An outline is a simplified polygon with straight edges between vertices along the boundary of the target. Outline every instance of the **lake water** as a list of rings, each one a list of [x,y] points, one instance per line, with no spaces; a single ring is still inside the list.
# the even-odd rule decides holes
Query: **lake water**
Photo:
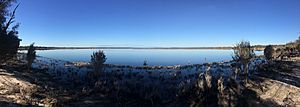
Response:
[[[232,60],[233,50],[223,50],[195,49],[142,49],[103,49],[104,52],[107,58],[106,64],[117,64],[137,66],[141,66],[145,60],[147,61],[148,65],[160,65],[164,66],[169,65],[179,65],[194,64],[198,64],[210,62],[214,62],[227,61]],[[91,56],[93,52],[97,51],[99,49],[66,49],[62,50],[53,50],[37,51],[37,55],[40,56],[62,60],[69,61],[86,61],[86,62],[90,61]],[[260,55],[264,52],[260,51],[259,51],[254,52],[258,55]]]

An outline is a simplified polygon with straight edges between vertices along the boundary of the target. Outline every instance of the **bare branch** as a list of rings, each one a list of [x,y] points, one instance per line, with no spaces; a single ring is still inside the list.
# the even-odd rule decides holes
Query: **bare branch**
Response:
[[[15,18],[15,14],[18,7],[19,7],[19,3],[15,8],[11,16],[10,17],[9,21],[6,23],[6,25],[3,30],[6,31],[7,31],[7,30],[12,23],[14,22],[13,19]]]

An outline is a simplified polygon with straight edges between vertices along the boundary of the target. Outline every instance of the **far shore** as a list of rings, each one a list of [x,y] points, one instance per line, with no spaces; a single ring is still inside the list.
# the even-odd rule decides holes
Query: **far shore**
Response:
[[[40,46],[36,46],[36,50],[50,50],[67,49],[180,49],[195,50],[206,49],[223,50],[231,50],[234,48],[232,47],[48,47]],[[253,47],[255,51],[261,51],[263,50],[265,46],[255,46]],[[28,46],[21,46],[20,45],[19,50],[28,50]]]

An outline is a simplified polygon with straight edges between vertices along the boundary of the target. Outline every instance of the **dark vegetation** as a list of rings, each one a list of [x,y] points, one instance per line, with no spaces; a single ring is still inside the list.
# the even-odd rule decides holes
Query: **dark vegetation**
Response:
[[[104,68],[104,64],[106,60],[106,56],[103,51],[99,50],[98,52],[94,52],[92,56],[91,57],[91,64],[93,65],[94,69],[94,71],[98,72],[102,72]]]
[[[12,25],[15,21],[14,22],[16,10],[18,7],[18,5],[16,6],[12,12],[11,13],[8,9],[13,5],[11,4],[15,3],[15,0],[1,0],[0,3],[0,28],[1,26],[0,33],[0,64],[5,62],[15,57],[17,53],[17,52],[21,39],[18,38],[18,33],[17,29],[19,26],[19,24],[13,25]]]
[[[264,50],[264,55],[266,59],[266,60],[271,61],[274,57],[275,50],[274,49],[272,45],[270,45],[266,46],[266,48]]]
[[[32,64],[36,58],[36,53],[34,45],[34,43],[30,45],[28,50],[27,53],[26,58],[27,62],[27,66],[29,70],[30,69],[32,65]]]
[[[148,66],[147,60],[144,60],[143,65],[144,66]]]
[[[106,56],[103,51],[99,50],[100,51],[94,52],[91,56],[91,62],[90,62],[93,67],[93,71],[89,72],[88,75],[88,79],[92,79],[93,81],[98,79],[102,77],[104,77],[104,72],[105,66],[104,64],[106,60]]]
[[[252,59],[253,59],[255,55],[253,49],[254,48],[251,48],[250,42],[246,41],[242,41],[236,45],[234,49],[234,53],[233,60],[237,62],[239,66],[238,68],[242,70],[246,78],[246,83],[248,80],[249,68],[249,64]]]

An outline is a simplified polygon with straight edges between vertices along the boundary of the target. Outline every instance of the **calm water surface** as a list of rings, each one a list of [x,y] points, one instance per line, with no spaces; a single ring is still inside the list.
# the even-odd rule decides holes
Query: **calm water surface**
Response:
[[[144,60],[147,60],[148,65],[164,65],[162,66],[170,65],[195,64],[199,64],[209,62],[213,62],[228,61],[232,59],[233,51],[234,50],[208,50],[204,49],[200,50],[174,49],[175,50],[169,49],[104,49],[105,54],[107,58],[107,59],[106,63],[111,64],[117,64],[128,65],[139,66],[143,65]],[[99,49],[66,49],[64,50],[55,50],[37,51],[37,55],[51,58],[69,61],[90,61],[90,58],[93,52],[97,51]],[[256,51],[256,54],[259,55],[263,53],[262,51]]]

